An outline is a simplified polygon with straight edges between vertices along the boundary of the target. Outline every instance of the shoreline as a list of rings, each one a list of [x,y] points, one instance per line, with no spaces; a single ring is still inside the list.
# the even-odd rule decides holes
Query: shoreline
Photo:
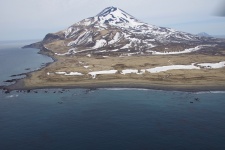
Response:
[[[44,55],[49,57],[54,61],[46,63],[43,67],[36,70],[25,73],[21,73],[26,76],[20,79],[12,79],[16,82],[12,84],[7,86],[0,86],[0,89],[7,90],[5,91],[26,90],[47,89],[59,89],[57,88],[64,89],[89,89],[110,88],[120,88],[141,89],[149,89],[156,90],[173,91],[194,92],[216,91],[225,91],[225,85],[205,85],[185,84],[176,84],[166,83],[168,84],[162,83],[146,83],[146,81],[138,82],[133,80],[127,81],[121,80],[114,80],[117,82],[111,81],[105,81],[81,82],[74,84],[69,84],[65,83],[63,86],[63,84],[57,85],[57,83],[54,85],[44,85],[42,86],[38,85],[34,85],[27,87],[25,86],[24,81],[26,79],[31,77],[33,72],[34,73],[40,71],[44,69],[50,65],[58,61],[59,60],[52,55],[51,54],[52,52],[47,49],[43,48],[41,50],[40,48],[38,54]],[[11,75],[13,76],[17,76],[17,75]],[[18,76],[21,75],[19,73]]]
[[[38,49],[39,51],[38,50],[37,54],[44,55],[49,57],[54,61],[46,63],[40,68],[32,71],[30,71],[26,73],[22,73],[13,75],[11,75],[11,77],[15,77],[24,75],[25,77],[17,79],[11,79],[12,82],[16,82],[9,85],[0,85],[0,90],[12,91],[19,90],[25,90],[29,89],[25,87],[23,81],[25,79],[30,77],[32,73],[39,71],[40,71],[45,68],[52,64],[53,63],[57,61],[57,59],[49,54],[48,53],[44,53],[42,49],[35,48],[33,49]],[[44,48],[43,48],[44,50],[48,51],[50,50],[48,50]],[[6,82],[11,80],[5,80],[7,81],[3,81]],[[22,48],[24,48],[23,46]]]
[[[129,83],[111,83],[107,82],[95,83],[82,83],[74,85],[65,85],[45,86],[38,86],[26,87],[23,82],[23,79],[20,80],[19,80],[14,84],[4,88],[8,91],[23,90],[29,90],[48,89],[89,89],[91,90],[108,88],[113,89],[113,88],[130,89],[138,89],[155,90],[172,91],[191,92],[202,92],[221,91],[225,91],[225,86],[207,86],[201,85],[203,86],[191,85],[178,85],[158,84],[153,84]]]

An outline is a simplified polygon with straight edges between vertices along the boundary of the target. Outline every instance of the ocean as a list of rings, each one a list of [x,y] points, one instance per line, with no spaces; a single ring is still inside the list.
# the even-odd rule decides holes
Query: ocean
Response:
[[[45,89],[33,90],[29,93],[24,91],[14,91],[8,94],[0,90],[0,150],[90,150],[165,150],[169,149],[178,150],[225,150],[225,92],[191,92],[171,91],[149,90],[143,89],[103,88],[94,90],[84,89]],[[31,41],[13,42],[0,42],[0,83],[3,85],[5,80],[11,79],[11,75],[32,71],[42,67],[44,64],[53,61],[49,57],[37,54],[38,50],[34,49],[21,49],[20,47]]]

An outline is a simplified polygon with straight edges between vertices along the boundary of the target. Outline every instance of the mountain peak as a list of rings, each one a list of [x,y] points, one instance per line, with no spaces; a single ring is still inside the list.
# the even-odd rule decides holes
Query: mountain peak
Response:
[[[97,49],[105,47],[111,48],[113,47],[123,49],[130,49],[137,50],[138,48],[143,50],[144,49],[146,50],[150,48],[155,47],[158,45],[166,43],[178,43],[183,42],[185,43],[191,41],[199,41],[199,37],[197,36],[182,32],[177,31],[169,28],[159,27],[142,22],[136,19],[132,16],[119,8],[111,6],[106,8],[97,15],[83,20],[71,26],[63,32],[66,39],[73,39],[67,45],[75,48],[86,47]]]
[[[105,16],[117,10],[118,10],[118,8],[113,6],[109,7],[106,8],[97,15],[98,16]]]
[[[115,17],[124,17],[128,18],[129,17],[134,19],[134,17],[121,9],[117,7],[111,6],[112,7],[108,7],[106,8],[97,15],[99,17],[105,17],[109,15],[111,15]]]
[[[102,11],[95,17],[97,17],[99,22],[105,24],[109,24],[114,26],[129,27],[133,27],[133,25],[136,25],[140,23],[140,22],[131,15],[120,9],[116,7],[111,6],[106,8]]]
[[[204,43],[213,41],[211,38],[207,38],[201,37],[187,33],[183,32],[177,31],[173,29],[151,25],[140,21],[135,18],[124,11],[116,7],[111,6],[106,8],[97,15],[89,18],[84,19],[74,24],[65,30],[58,32],[54,34],[48,34],[44,39],[41,44],[46,44],[54,42],[59,43],[55,45],[61,45],[62,50],[70,49],[65,54],[87,53],[91,51],[91,53],[103,53],[103,51],[115,53],[121,54],[122,53],[145,53],[147,54],[159,51],[162,53],[161,51],[167,51],[168,48],[172,52],[170,53],[177,54],[173,51],[173,47],[178,47],[174,49],[175,51],[180,47],[185,48],[194,46],[189,43]],[[153,50],[155,46],[159,48],[155,48],[156,51]],[[166,50],[160,48],[165,47]],[[169,45],[166,48],[165,45]]]

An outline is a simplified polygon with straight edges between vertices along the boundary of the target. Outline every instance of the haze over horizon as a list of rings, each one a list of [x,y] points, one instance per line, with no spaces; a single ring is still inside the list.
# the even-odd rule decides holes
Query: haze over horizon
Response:
[[[128,0],[121,1],[115,0],[113,2],[108,0],[104,1],[96,0],[85,0],[81,1],[75,0],[47,0],[49,1],[41,0],[1,0],[0,13],[1,20],[0,21],[1,26],[0,31],[0,40],[14,40],[37,39],[42,39],[47,33],[54,32],[68,28],[71,25],[83,19],[97,15],[100,12],[107,7],[114,6],[119,8],[125,11],[141,21],[154,25],[165,27],[173,28],[177,30],[195,34],[201,32],[205,32],[211,35],[225,35],[225,31],[224,26],[225,22],[225,18],[222,12],[218,15],[214,15],[216,10],[221,8],[221,4],[225,4],[223,0],[216,0],[212,1],[208,0],[173,0],[169,1],[161,0],[133,0],[131,4]]]

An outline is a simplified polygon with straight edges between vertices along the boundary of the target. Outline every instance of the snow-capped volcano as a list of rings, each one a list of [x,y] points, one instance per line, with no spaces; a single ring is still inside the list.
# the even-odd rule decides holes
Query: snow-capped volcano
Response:
[[[139,21],[132,16],[120,9],[115,7],[109,7],[105,9],[95,17],[99,18],[98,19],[99,23],[103,24],[107,24],[115,26],[123,27],[127,28],[131,27],[136,27],[138,25],[143,25]]]
[[[175,38],[173,40],[177,41],[186,40],[199,41],[198,36],[193,35],[182,32],[179,32],[169,28],[158,27],[153,25],[150,25],[146,23],[144,23],[136,19],[135,18],[124,11],[118,8],[114,7],[108,7],[101,12],[97,15],[93,17],[86,19],[83,20],[75,24],[66,30],[65,33],[66,37],[71,34],[74,35],[75,31],[79,30],[81,25],[82,26],[86,28],[91,27],[92,29],[96,28],[99,30],[103,30],[113,28],[117,28],[124,31],[128,31],[127,35],[128,34],[141,35],[145,36],[145,35],[150,38],[153,37],[154,39],[156,38],[160,41],[169,41],[170,36],[171,37]],[[68,38],[71,37],[70,35]]]
[[[57,49],[61,49],[65,54],[84,53],[88,51],[92,53],[107,52],[121,52],[125,53],[128,52],[143,53],[147,51],[151,51],[152,48],[156,48],[156,50],[160,50],[161,45],[162,46],[168,45],[172,48],[178,45],[183,48],[192,47],[187,45],[191,44],[193,48],[193,43],[204,43],[209,39],[183,32],[177,31],[173,29],[151,25],[140,21],[131,15],[120,9],[116,7],[108,7],[95,16],[88,18],[76,23],[65,30],[52,34],[48,34],[41,43],[45,48],[50,44],[54,46],[54,42],[57,46]],[[59,41],[63,42],[63,44],[59,44]],[[65,48],[67,50],[65,53]],[[56,52],[59,53],[59,50]]]

